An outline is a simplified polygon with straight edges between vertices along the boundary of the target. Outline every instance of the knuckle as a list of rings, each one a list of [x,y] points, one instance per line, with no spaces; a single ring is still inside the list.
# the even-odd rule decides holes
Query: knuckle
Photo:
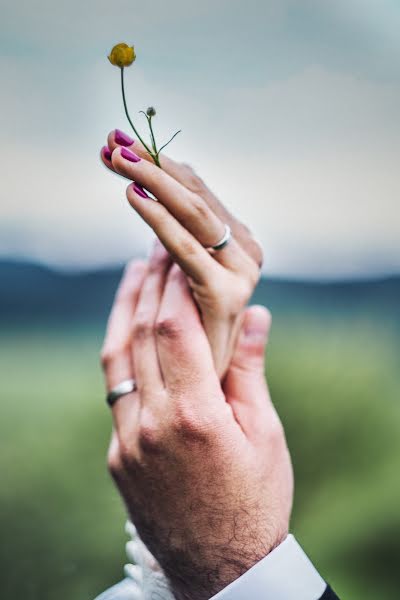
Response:
[[[135,454],[133,444],[131,438],[125,439],[121,436],[119,443],[119,450],[120,472],[124,472],[130,470],[135,461]]]
[[[156,191],[165,185],[165,181],[167,176],[165,172],[161,169],[156,166],[152,160],[141,164],[144,172],[146,181],[141,181],[145,188],[147,183],[151,181],[151,185],[150,190],[153,191],[152,188]]]
[[[157,420],[148,411],[142,414],[141,420],[138,433],[138,442],[140,450],[145,453],[151,454],[160,453],[164,445],[163,441],[164,439],[164,434]]]
[[[110,365],[114,363],[118,356],[119,356],[125,351],[125,347],[121,346],[115,346],[107,345],[103,347],[100,353],[100,362],[104,370],[107,370],[110,366]]]
[[[104,371],[105,370],[109,367],[109,366],[113,359],[109,350],[105,348],[101,350],[100,355],[100,363]]]
[[[187,237],[183,237],[179,244],[179,251],[180,255],[184,256],[188,259],[196,257],[198,252],[198,248],[194,240],[193,238],[193,240]]]
[[[113,478],[117,480],[121,475],[123,471],[123,463],[120,456],[119,447],[114,445],[111,445],[108,452],[107,457],[107,466],[109,471]]]
[[[105,372],[120,356],[129,352],[129,347],[130,343],[128,338],[122,342],[118,344],[105,344],[102,349],[100,353],[100,364]]]
[[[181,393],[175,405],[173,420],[173,428],[175,433],[181,440],[191,443],[208,443],[217,438],[220,438],[226,425],[226,421],[225,414],[217,410],[213,411],[206,409],[201,404],[188,403],[186,394]],[[223,398],[216,398],[215,398],[217,406]],[[211,397],[216,393],[211,391]]]
[[[153,454],[161,449],[161,437],[157,429],[153,427],[142,425],[139,430],[138,440],[140,449],[144,452]]]
[[[259,268],[261,268],[263,264],[264,258],[264,254],[262,248],[259,243],[255,240],[254,239],[250,239],[249,244],[249,252]]]
[[[164,206],[155,202],[153,206],[152,204],[152,208],[154,215],[154,222],[152,226],[154,230],[162,230],[170,227],[170,216]]]
[[[194,194],[191,201],[191,208],[197,220],[201,221],[208,220],[211,211],[209,207],[203,199],[198,195]]]
[[[155,328],[157,336],[165,338],[172,340],[179,338],[182,334],[182,326],[179,321],[176,317],[170,316],[172,317],[165,317],[156,321]]]
[[[182,439],[189,442],[204,443],[209,439],[210,424],[207,419],[196,411],[184,406],[180,406],[176,411],[174,417],[173,426],[176,434]]]
[[[139,342],[143,340],[148,338],[152,333],[152,327],[150,321],[143,315],[139,315],[134,321],[132,325],[132,337],[134,341]]]
[[[194,170],[189,164],[183,163],[181,166],[185,179],[185,185],[192,191],[196,193],[203,193],[205,188],[205,184],[201,178]]]

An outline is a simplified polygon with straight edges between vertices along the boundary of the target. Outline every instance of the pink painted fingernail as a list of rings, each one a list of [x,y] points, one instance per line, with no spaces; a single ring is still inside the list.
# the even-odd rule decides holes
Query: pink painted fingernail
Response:
[[[142,159],[134,153],[129,150],[128,149],[123,147],[122,149],[121,147],[121,156],[125,159],[131,162],[136,163],[140,161]]]
[[[106,160],[111,161],[111,153],[110,149],[106,146],[105,145],[102,149],[103,156]]]
[[[122,131],[118,129],[116,129],[114,138],[116,143],[119,145],[124,146],[129,146],[133,144],[134,144],[134,140],[129,136]]]
[[[151,199],[150,197],[143,188],[143,187],[138,184],[134,182],[132,185],[133,189],[140,197],[144,198]]]

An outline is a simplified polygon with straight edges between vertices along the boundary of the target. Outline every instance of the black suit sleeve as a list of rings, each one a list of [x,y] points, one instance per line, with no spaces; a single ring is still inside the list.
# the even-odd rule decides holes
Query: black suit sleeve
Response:
[[[320,600],[339,600],[338,596],[334,593],[332,589],[328,586],[325,591],[323,595]]]

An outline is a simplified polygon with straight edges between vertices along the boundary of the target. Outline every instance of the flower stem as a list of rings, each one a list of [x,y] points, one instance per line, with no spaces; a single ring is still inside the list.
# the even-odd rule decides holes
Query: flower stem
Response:
[[[157,148],[154,134],[152,126],[152,116],[148,117],[148,121],[152,143],[153,149],[155,154],[157,154]]]
[[[148,117],[148,121],[152,143],[154,151],[153,159],[156,165],[161,168],[160,162],[159,159],[159,151],[157,151],[157,147],[156,143],[153,129],[152,124],[152,116]]]
[[[143,140],[134,125],[130,117],[127,106],[125,93],[124,80],[124,69],[123,67],[120,69],[121,73],[121,83],[122,95],[125,113],[128,120],[135,134],[143,145],[149,154],[154,158],[154,156],[152,152],[147,145]]]
[[[181,130],[179,130],[171,137],[169,141],[162,146],[158,151],[157,154],[160,154],[161,151],[172,142],[175,137],[180,133],[181,133]]]

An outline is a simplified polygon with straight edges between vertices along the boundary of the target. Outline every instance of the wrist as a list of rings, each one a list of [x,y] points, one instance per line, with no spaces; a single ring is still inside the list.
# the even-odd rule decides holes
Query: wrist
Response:
[[[190,562],[183,560],[176,563],[174,569],[168,576],[174,596],[178,600],[208,600],[238,579],[277,548],[288,537],[288,530],[275,538],[272,544],[259,543],[256,549],[253,544],[249,544],[248,548],[242,547],[235,550],[230,546],[218,548],[206,561],[197,561]]]

